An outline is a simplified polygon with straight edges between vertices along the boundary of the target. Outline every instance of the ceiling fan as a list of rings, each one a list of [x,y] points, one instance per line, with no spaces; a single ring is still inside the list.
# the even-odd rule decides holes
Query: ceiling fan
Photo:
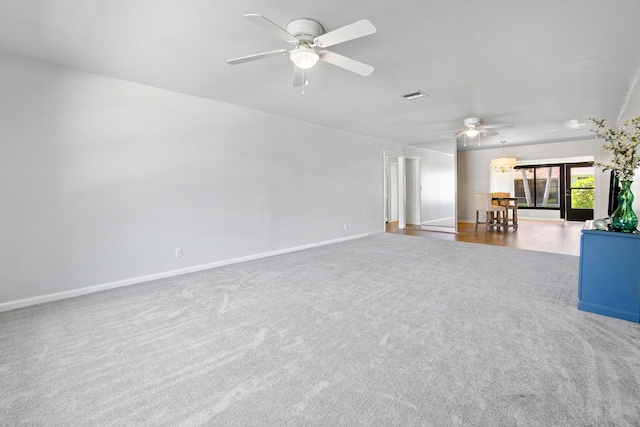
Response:
[[[457,139],[462,136],[469,137],[474,137],[479,135],[486,136],[493,136],[499,133],[492,129],[509,128],[513,126],[512,124],[483,124],[482,118],[468,118],[464,120],[464,128],[445,132],[441,132],[437,134],[448,134],[454,132],[458,133],[453,137]]]
[[[582,123],[576,119],[572,119],[561,123],[556,122],[550,123],[550,129],[547,131],[550,133],[554,133],[559,132],[565,130],[576,131],[580,131],[585,129],[586,123]]]
[[[374,25],[369,21],[365,19],[326,33],[320,23],[312,19],[304,18],[292,20],[287,26],[286,30],[259,14],[245,14],[245,18],[258,25],[285,41],[293,45],[293,49],[283,49],[256,54],[228,60],[227,64],[234,65],[275,56],[283,56],[288,54],[291,60],[295,64],[294,68],[293,87],[305,85],[304,72],[312,67],[319,61],[323,61],[363,76],[368,76],[374,71],[374,67],[327,50],[324,48],[372,34],[377,31]]]
[[[569,129],[575,131],[583,129],[586,125],[586,123],[581,123],[576,119],[572,119],[567,122],[565,122],[565,126]]]

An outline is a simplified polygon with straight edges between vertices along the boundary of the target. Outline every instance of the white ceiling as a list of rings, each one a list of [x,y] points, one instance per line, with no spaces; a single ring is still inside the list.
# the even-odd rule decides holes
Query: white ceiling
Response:
[[[212,99],[395,142],[424,146],[438,144],[454,135],[434,134],[460,128],[465,117],[481,117],[485,123],[512,123],[514,128],[498,130],[501,134],[481,140],[480,148],[500,146],[500,140],[517,145],[593,137],[589,126],[573,131],[564,124],[572,119],[584,124],[590,116],[615,121],[624,116],[626,105],[639,106],[635,81],[639,72],[640,0],[456,0],[442,1],[324,0],[319,2],[292,0],[247,0],[227,1],[201,0],[0,0],[0,52],[33,58],[156,87]],[[248,13],[259,13],[285,28],[289,21],[302,17],[318,20],[328,32],[366,17],[378,28],[375,34],[331,47],[333,51],[376,67],[371,77],[363,77],[321,62],[306,74],[310,84],[303,95],[292,83],[293,65],[286,55],[233,66],[226,64],[226,59],[291,47],[270,33],[242,17]],[[430,95],[410,102],[398,96],[419,89]],[[478,148],[476,139],[466,149]]]

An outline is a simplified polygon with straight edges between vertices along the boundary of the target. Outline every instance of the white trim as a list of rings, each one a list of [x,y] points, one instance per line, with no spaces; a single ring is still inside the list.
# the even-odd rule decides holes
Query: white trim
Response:
[[[458,207],[459,206],[458,201],[458,179],[457,181],[458,173],[458,167],[457,169],[458,161],[457,139],[452,137],[453,159],[454,177],[453,175],[454,183],[454,232],[457,233],[458,231],[458,220],[459,216]]]
[[[432,220],[428,221],[421,222],[420,226],[419,226],[421,230],[434,231],[438,231],[450,233],[457,233],[457,220],[456,223],[456,227],[452,227],[440,225],[434,225],[434,223],[443,222],[447,221],[448,223],[452,218],[455,222],[455,216],[453,217],[445,217]]]
[[[594,156],[580,156],[578,157],[556,158],[543,159],[531,160],[519,160],[516,162],[517,166],[528,165],[538,165],[553,164],[576,163],[583,163],[590,162],[594,161]]]
[[[406,176],[405,161],[405,157],[401,156],[398,156],[398,229],[406,229]]]
[[[563,223],[568,222],[563,218],[554,218],[548,217],[550,218],[542,217],[521,217],[521,216],[520,212],[519,215],[518,220],[535,221],[556,222]]]
[[[389,199],[390,197],[388,184],[389,176],[387,168],[387,163],[391,161],[391,155],[388,153],[383,151],[383,162],[382,166],[383,172],[383,187],[382,191],[383,197],[383,209],[384,211],[382,221],[382,231],[386,231],[386,224],[390,221],[389,206]]]
[[[420,225],[418,230],[431,231],[447,233],[451,233],[454,234],[458,232],[456,229],[449,227],[436,226],[424,225]],[[413,229],[412,227],[409,229]]]
[[[0,312],[3,312],[35,305],[79,296],[111,289],[142,283],[150,281],[224,266],[243,262],[312,248],[367,237],[371,233],[365,233],[356,235],[279,250],[205,264],[133,278],[91,286],[50,294],[3,303],[0,303]]]

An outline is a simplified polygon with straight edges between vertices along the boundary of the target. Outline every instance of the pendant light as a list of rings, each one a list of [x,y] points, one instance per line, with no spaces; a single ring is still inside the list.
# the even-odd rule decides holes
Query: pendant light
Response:
[[[510,172],[516,165],[516,158],[506,158],[504,154],[504,146],[506,143],[506,141],[501,141],[503,154],[501,158],[496,159],[492,160],[491,165],[496,172]]]

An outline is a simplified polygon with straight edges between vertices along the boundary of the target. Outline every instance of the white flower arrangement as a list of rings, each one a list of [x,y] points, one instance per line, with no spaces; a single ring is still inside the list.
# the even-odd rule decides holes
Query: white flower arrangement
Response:
[[[611,164],[607,164],[595,163],[596,166],[600,167],[604,170],[612,170],[616,176],[621,181],[632,181],[636,170],[640,165],[640,157],[637,151],[637,148],[640,142],[640,117],[628,120],[623,125],[616,128],[612,128],[607,125],[604,119],[588,119],[596,125],[597,129],[592,131],[596,133],[598,138],[603,138],[607,143],[601,147],[612,154]]]

